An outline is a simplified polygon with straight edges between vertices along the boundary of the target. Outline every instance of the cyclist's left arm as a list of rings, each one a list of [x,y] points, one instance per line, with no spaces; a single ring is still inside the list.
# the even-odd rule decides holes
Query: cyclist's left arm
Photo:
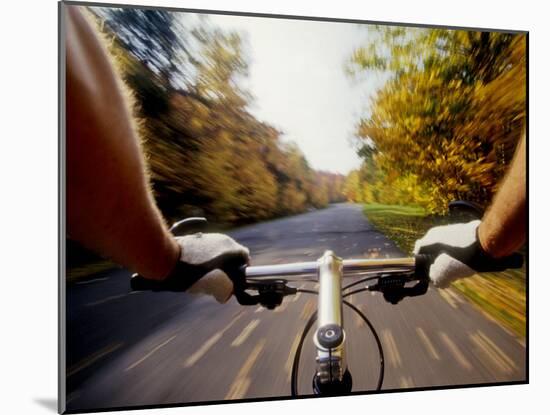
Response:
[[[67,231],[70,238],[77,240],[89,248],[117,262],[150,278],[162,278],[168,274],[176,262],[180,251],[178,244],[169,233],[160,213],[154,204],[146,178],[143,157],[127,103],[124,96],[121,82],[100,39],[96,34],[92,25],[76,6],[66,6],[66,21],[66,123]]]

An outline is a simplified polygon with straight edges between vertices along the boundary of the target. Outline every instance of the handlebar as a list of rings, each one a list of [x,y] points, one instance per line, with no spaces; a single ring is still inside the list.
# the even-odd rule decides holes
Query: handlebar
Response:
[[[417,266],[417,262],[424,264],[426,260],[424,255],[418,255],[413,258],[371,259],[351,259],[343,260],[343,270],[344,276],[353,276],[371,273],[376,273],[383,272],[388,273],[401,272],[416,272]],[[261,279],[268,277],[287,277],[291,276],[312,277],[316,277],[318,272],[319,264],[316,260],[309,262],[304,262],[274,265],[252,266],[244,266],[243,269],[247,278]]]
[[[350,259],[342,260],[331,251],[327,251],[316,261],[254,266],[243,265],[244,258],[215,258],[208,263],[195,265],[179,262],[181,268],[164,281],[153,281],[136,274],[131,279],[132,290],[174,291],[184,291],[202,276],[214,269],[221,269],[232,280],[234,296],[241,305],[261,305],[272,310],[282,303],[284,297],[301,292],[318,295],[317,311],[311,315],[298,345],[292,369],[292,395],[297,397],[297,384],[300,350],[308,331],[317,319],[317,328],[313,339],[317,352],[316,360],[317,366],[313,383],[316,394],[329,394],[340,391],[351,392],[351,376],[347,368],[344,344],[343,305],[350,307],[361,316],[374,335],[378,346],[381,362],[378,389],[382,386],[384,368],[382,346],[374,328],[365,316],[345,299],[353,294],[365,291],[379,291],[387,302],[396,304],[406,297],[412,297],[425,294],[429,286],[429,270],[435,259],[433,254],[421,254],[413,257],[391,258]],[[520,268],[523,264],[523,257],[517,253],[509,257],[491,262],[486,271],[498,271],[510,268]],[[175,224],[170,230],[175,234],[191,229],[202,229],[205,225],[205,218],[189,218]],[[295,281],[311,281],[319,283],[318,290],[296,288],[287,284]],[[356,278],[345,286],[342,279],[351,277]]]
[[[316,261],[274,265],[250,266],[245,265],[235,268],[230,272],[226,270],[233,282],[235,298],[242,305],[255,305],[260,304],[270,309],[280,305],[284,296],[296,294],[296,289],[287,285],[287,277],[291,277],[295,281],[313,277],[317,282],[320,263]],[[426,255],[418,255],[414,257],[378,259],[348,259],[342,261],[342,276],[347,277],[373,276],[367,280],[378,280],[367,289],[383,292],[386,299],[394,304],[399,301],[405,296],[419,295],[426,292],[428,285],[428,265],[431,259]],[[178,290],[166,285],[161,281],[150,280],[135,274],[131,280],[131,288],[136,291],[149,290],[157,291],[168,290]],[[420,289],[411,290],[404,285],[413,280],[418,280]],[[257,295],[249,294],[247,290],[257,291]]]
[[[258,298],[246,293],[246,289],[254,289],[260,292],[260,297],[268,296],[267,292],[277,292],[277,298],[282,296],[292,294],[292,288],[285,285],[287,281],[281,278],[293,277],[297,279],[314,278],[319,281],[320,265],[321,258],[317,261],[292,263],[288,264],[253,266],[243,265],[234,261],[212,264],[193,265],[189,264],[180,272],[182,278],[160,281],[147,279],[137,274],[131,278],[131,289],[138,291],[146,290],[161,291],[183,291],[199,278],[212,269],[218,268],[223,270],[231,279],[233,283],[235,296],[241,305],[247,305],[258,304]],[[404,293],[403,287],[406,282],[416,280],[420,282],[424,293],[427,288],[429,281],[428,277],[430,265],[434,262],[435,256],[428,254],[421,254],[414,257],[378,259],[353,259],[339,260],[339,271],[343,277],[348,277],[366,275],[373,275],[372,280],[378,276],[379,282],[370,286],[372,290],[377,289],[385,292],[385,298],[390,286],[402,287],[397,291]],[[176,235],[190,233],[206,229],[207,222],[205,218],[199,217],[191,217],[175,223],[169,230]],[[493,272],[510,268],[520,268],[523,263],[523,257],[517,253],[509,257],[495,261],[491,265]]]
[[[364,280],[375,281],[365,288],[371,291],[381,291],[388,302],[395,304],[407,296],[415,296],[424,294],[427,290],[429,283],[429,268],[434,259],[432,255],[426,254],[421,254],[413,257],[374,259],[348,259],[341,261],[343,278],[349,277],[372,276]],[[297,289],[287,286],[287,278],[295,281],[313,277],[318,282],[320,262],[315,261],[284,264],[252,266],[245,265],[227,267],[226,274],[232,279],[234,287],[234,294],[241,305],[252,305],[261,304],[271,309],[281,304],[283,296],[295,294]],[[151,290],[155,291],[172,290],[179,290],[160,281],[146,279],[138,275],[134,275],[131,280],[132,290]],[[517,254],[498,264],[502,270],[509,268],[518,268],[522,266],[523,260],[522,256]],[[416,280],[417,284],[412,287],[405,285]],[[252,295],[247,290],[256,290],[259,295]]]
[[[365,278],[343,287],[343,291],[362,282],[370,282],[366,287],[346,294],[346,295],[365,290],[381,292],[386,300],[394,305],[407,296],[417,296],[426,293],[429,284],[428,271],[432,258],[428,255],[417,255],[413,257],[394,258],[380,259],[349,259],[341,261],[342,265],[342,278],[348,278],[365,276]],[[295,294],[297,289],[286,286],[288,276],[290,281],[304,280],[313,277],[316,282],[319,277],[319,261],[286,264],[255,266],[244,266],[240,269],[245,277],[246,288],[258,291],[259,295],[255,296],[235,294],[240,304],[261,304],[268,308],[274,308],[280,304],[284,296]],[[406,286],[415,280],[416,284],[412,286]]]

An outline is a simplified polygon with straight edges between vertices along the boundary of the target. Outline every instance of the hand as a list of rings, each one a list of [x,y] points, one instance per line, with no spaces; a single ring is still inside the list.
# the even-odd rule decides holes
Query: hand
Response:
[[[522,258],[520,254],[514,254],[507,257],[497,259],[492,257],[483,250],[478,238],[477,230],[481,221],[477,220],[471,222],[434,227],[428,231],[424,237],[416,241],[414,249],[415,254],[429,255],[432,259],[429,274],[430,279],[435,286],[441,288],[446,288],[455,280],[473,275],[477,272],[488,272],[501,271],[508,268],[515,268],[521,266]]]
[[[199,293],[213,295],[218,302],[223,303],[229,300],[233,292],[233,284],[230,278],[237,274],[240,267],[249,262],[249,250],[226,235],[215,233],[197,233],[175,238],[181,248],[181,255],[172,272],[163,280],[147,280],[139,276],[132,277],[132,288],[136,290],[143,289],[151,289],[155,291],[187,291],[191,293]]]
[[[184,263],[195,265],[201,264],[211,270],[189,288],[187,292],[194,293],[200,293],[212,295],[219,303],[223,303],[227,302],[233,293],[233,283],[227,274],[231,273],[230,269],[232,263],[241,266],[249,262],[249,250],[235,241],[235,240],[226,235],[214,233],[198,233],[176,238],[181,248],[181,254],[180,261]]]

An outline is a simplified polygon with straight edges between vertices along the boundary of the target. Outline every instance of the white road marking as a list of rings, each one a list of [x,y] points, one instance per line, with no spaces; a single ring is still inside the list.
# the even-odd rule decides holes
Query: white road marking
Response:
[[[249,323],[235,339],[231,344],[232,347],[237,347],[241,345],[248,338],[251,333],[258,325],[260,320],[256,319],[249,322]]]
[[[185,368],[188,368],[192,366],[199,360],[208,352],[210,348],[214,346],[228,329],[233,326],[236,321],[242,316],[242,310],[224,329],[219,332],[215,334],[209,339],[194,353],[190,357],[185,360],[184,365]]]
[[[288,306],[289,302],[290,302],[288,297],[285,297],[280,305],[274,310],[276,313],[280,313],[284,311],[285,311]]]
[[[458,293],[458,292],[453,289],[452,289],[450,290],[449,290],[454,299],[455,299],[457,303],[464,304],[465,302],[464,297]]]
[[[227,400],[243,398],[246,394],[251,383],[251,380],[249,376],[251,370],[254,364],[260,355],[266,343],[266,339],[262,338],[256,345],[243,365],[232,384],[225,398]]]
[[[422,328],[418,327],[417,326],[416,331],[422,342],[428,351],[431,357],[435,360],[440,360],[440,357],[432,343]]]
[[[130,293],[123,293],[125,294],[116,295],[107,297],[103,299],[93,302],[85,304],[86,307],[90,307],[95,306],[109,302],[113,300],[119,299],[124,297],[128,295]]]
[[[301,332],[298,332],[295,336],[295,337],[292,343],[287,360],[285,364],[285,370],[287,374],[289,377],[291,376],[292,366],[296,349],[297,349],[299,341],[301,336]]]
[[[490,359],[496,367],[505,373],[512,373],[517,367],[513,360],[510,358],[493,342],[482,332],[479,330],[474,334],[470,334],[470,338],[475,345],[485,353],[486,357]]]
[[[124,343],[117,343],[111,344],[83,359],[77,363],[68,368],[67,373],[67,378],[82,370],[88,367],[97,361],[120,348]]]
[[[141,358],[129,366],[124,370],[125,372],[130,370],[139,365],[140,364],[157,351],[164,346],[170,342],[175,338],[178,336],[174,335],[158,345],[151,350],[145,355]]]
[[[262,306],[258,306],[256,310],[255,309],[254,313],[259,313],[263,311],[264,309],[264,307]]]
[[[468,370],[472,370],[472,366],[471,364],[464,355],[448,336],[446,333],[440,332],[440,336],[443,341],[446,345],[457,361],[464,369]]]
[[[411,377],[402,376],[400,379],[400,386],[403,388],[409,388],[414,387],[414,382],[413,382]]]
[[[448,291],[450,291],[450,289],[440,289],[439,292],[441,296],[453,309],[457,309],[458,307],[456,302],[454,298]]]
[[[449,294],[457,303],[464,304],[464,298],[453,289],[452,288],[447,290]]]
[[[292,301],[292,302],[296,302],[300,297],[302,293],[300,292],[299,292],[293,296]]]
[[[218,332],[209,339],[192,355],[185,361],[184,366],[187,368],[193,366],[199,359],[203,357],[214,344],[223,336],[223,332]]]
[[[101,277],[103,278],[98,278],[90,280],[85,281],[81,281],[75,283],[78,285],[83,285],[90,284],[107,280],[110,279],[107,277]]]
[[[382,333],[382,339],[386,346],[386,350],[387,350],[390,363],[396,368],[401,366],[401,358],[394,339],[392,334],[388,329],[384,329]]]

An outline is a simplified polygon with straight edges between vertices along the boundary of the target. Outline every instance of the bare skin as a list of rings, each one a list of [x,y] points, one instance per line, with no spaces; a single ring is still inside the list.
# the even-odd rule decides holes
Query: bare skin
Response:
[[[499,258],[512,254],[525,243],[526,225],[526,149],[525,136],[523,136],[518,146],[510,168],[490,207],[485,215],[479,227],[478,233],[481,245],[485,251],[495,258]]]
[[[105,49],[85,17],[74,7],[68,6],[66,15],[67,31],[67,71],[66,84],[67,148],[67,228],[69,237],[79,241],[89,248],[109,257],[116,262],[150,279],[161,279],[167,276],[173,268],[180,255],[180,248],[169,232],[153,199],[146,177],[144,162],[137,135],[117,76]]]

